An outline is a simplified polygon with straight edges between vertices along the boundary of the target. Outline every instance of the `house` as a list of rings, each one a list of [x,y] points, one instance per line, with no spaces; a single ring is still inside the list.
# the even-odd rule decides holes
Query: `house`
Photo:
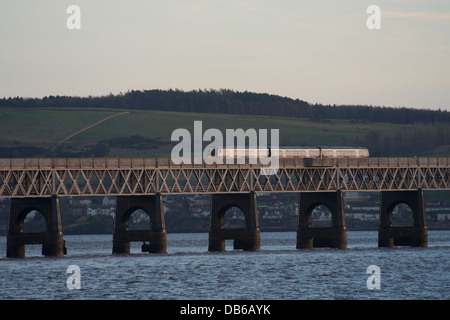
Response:
[[[90,216],[102,215],[105,216],[114,216],[115,210],[114,206],[107,209],[99,208],[93,209],[90,207],[88,207],[87,210],[87,215]]]
[[[437,216],[437,221],[450,221],[450,213],[438,213]]]

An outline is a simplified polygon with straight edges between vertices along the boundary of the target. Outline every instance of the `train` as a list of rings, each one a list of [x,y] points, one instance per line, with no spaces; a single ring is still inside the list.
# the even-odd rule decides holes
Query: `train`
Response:
[[[281,158],[369,158],[369,150],[364,147],[281,147],[274,149],[269,147],[260,149],[258,148],[231,148],[231,149],[216,147],[210,148],[209,157],[222,157],[229,158],[246,157],[244,158],[253,157],[272,157],[278,150],[278,157]]]

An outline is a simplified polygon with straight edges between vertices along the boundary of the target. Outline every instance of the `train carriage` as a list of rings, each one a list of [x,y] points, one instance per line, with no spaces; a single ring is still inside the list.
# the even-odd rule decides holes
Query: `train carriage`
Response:
[[[256,148],[245,148],[241,147],[233,148],[225,148],[215,147],[210,149],[210,157],[216,157],[235,158],[242,157],[246,158],[253,157],[272,157],[277,154],[279,158],[365,158],[369,157],[369,149],[362,147],[281,147],[276,149],[270,148],[264,148],[260,149]]]

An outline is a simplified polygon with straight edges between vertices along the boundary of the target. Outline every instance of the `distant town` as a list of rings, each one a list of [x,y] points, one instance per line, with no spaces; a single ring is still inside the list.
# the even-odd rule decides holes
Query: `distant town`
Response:
[[[104,197],[80,197],[60,198],[63,229],[64,234],[104,234],[113,232],[114,217],[116,198],[106,196]],[[210,195],[165,195],[164,200],[164,205],[166,228],[167,232],[209,232]],[[298,194],[258,194],[258,208],[261,231],[295,231],[297,227],[298,211]],[[345,206],[346,224],[348,230],[377,230],[379,218],[379,193],[363,192],[345,192]],[[426,205],[427,223],[428,229],[450,229],[450,201],[448,196],[444,197],[437,191],[429,196],[425,195]],[[326,206],[317,206],[313,212],[311,218],[312,227],[324,227],[331,226],[331,214]],[[24,232],[41,232],[45,230],[44,218],[37,212],[32,212],[27,215],[24,225]],[[393,212],[393,225],[400,226],[412,225],[410,208],[405,205],[398,205]],[[240,209],[233,207],[225,214],[225,228],[244,228],[244,217]],[[130,224],[130,229],[144,229],[149,228],[149,217],[143,210],[137,210],[131,215]],[[9,199],[0,199],[0,235],[6,235],[8,225]]]

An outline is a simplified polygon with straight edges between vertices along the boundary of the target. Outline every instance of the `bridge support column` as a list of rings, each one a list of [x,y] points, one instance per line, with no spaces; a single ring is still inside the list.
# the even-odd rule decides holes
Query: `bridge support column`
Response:
[[[234,249],[242,249],[246,251],[256,251],[260,249],[260,230],[256,194],[253,192],[246,194],[213,194],[211,201],[210,226],[209,239],[209,251],[225,251],[225,240],[234,240]],[[245,219],[245,228],[241,229],[224,229],[224,217],[227,210],[232,207],[238,207],[243,212]]]
[[[130,242],[134,241],[143,242],[142,248],[142,252],[157,253],[166,253],[167,244],[164,215],[163,201],[161,193],[153,196],[117,196],[116,209],[114,222],[113,245],[113,253],[130,253]],[[129,220],[132,213],[138,209],[142,209],[149,215],[151,226],[150,230],[129,230]]]
[[[426,224],[426,219],[423,192],[420,188],[418,191],[385,191],[381,192],[380,219],[378,241],[378,247],[392,247],[396,245],[401,246],[409,246],[428,247],[428,236]],[[395,207],[401,203],[405,203],[411,208],[413,215],[413,225],[410,227],[392,227],[392,213]]]
[[[345,220],[343,194],[340,190],[336,192],[324,192],[300,193],[298,226],[297,233],[297,249],[320,247],[327,247],[343,249],[347,248],[347,237]],[[311,228],[311,213],[318,205],[326,205],[332,214],[332,226],[323,228]]]
[[[7,257],[13,258],[18,257],[25,257],[25,244],[42,244],[42,254],[46,256],[63,256],[66,252],[65,243],[63,239],[59,199],[56,195],[49,198],[12,198],[10,205],[9,224],[7,238]],[[34,210],[39,211],[44,217],[46,224],[46,231],[42,233],[24,233],[24,222],[26,215]]]

